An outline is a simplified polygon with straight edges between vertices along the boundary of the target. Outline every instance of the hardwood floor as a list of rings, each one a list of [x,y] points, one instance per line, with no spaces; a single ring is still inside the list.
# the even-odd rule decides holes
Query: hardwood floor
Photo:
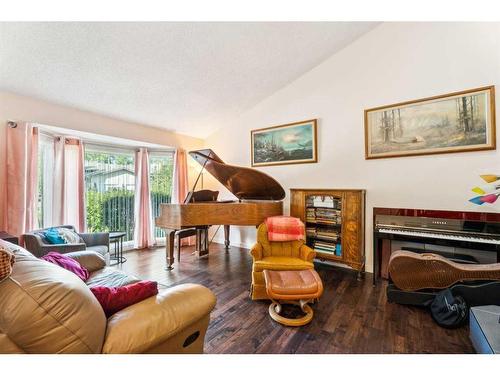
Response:
[[[217,295],[217,305],[211,316],[211,321],[206,338],[205,353],[472,353],[473,349],[468,337],[468,327],[450,330],[438,327],[425,310],[387,303],[384,282],[373,288],[370,276],[358,282],[355,272],[319,263],[315,265],[324,283],[324,294],[319,303],[313,305],[315,317],[309,325],[297,328],[285,327],[273,321],[268,315],[268,301],[250,301],[249,290],[252,263],[248,250],[232,247],[228,252],[220,244],[212,244],[209,257],[199,258],[192,254],[193,247],[183,247],[180,263],[176,262],[172,271],[165,271],[165,248],[126,252],[128,261],[119,267],[142,278],[155,280],[168,286],[184,283],[199,283],[211,289]]]

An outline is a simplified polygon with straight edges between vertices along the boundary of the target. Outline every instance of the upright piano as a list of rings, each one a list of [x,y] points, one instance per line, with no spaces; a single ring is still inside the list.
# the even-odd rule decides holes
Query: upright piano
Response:
[[[490,258],[493,262],[500,262],[500,213],[416,209],[396,208],[374,208],[373,258],[374,262],[373,283],[376,283],[381,270],[381,265],[387,264],[390,251],[383,256],[383,241],[399,241],[411,243],[408,247],[403,249],[418,252],[431,252],[446,256],[456,261],[467,263],[486,263],[477,259],[479,254],[490,253]]]
[[[238,199],[227,201],[193,201],[192,197],[196,196],[194,189],[190,192],[183,204],[162,204],[160,208],[160,215],[156,219],[156,226],[163,228],[166,232],[167,269],[172,269],[174,261],[174,241],[176,232],[188,228],[195,228],[204,235],[197,235],[197,249],[203,248],[202,253],[208,253],[207,227],[213,225],[224,225],[225,243],[226,248],[229,248],[230,225],[247,226],[257,226],[268,217],[283,214],[283,200],[285,196],[285,191],[275,179],[264,173],[254,169],[226,164],[210,149],[205,149],[189,152],[190,156],[194,158],[199,164],[234,195]]]

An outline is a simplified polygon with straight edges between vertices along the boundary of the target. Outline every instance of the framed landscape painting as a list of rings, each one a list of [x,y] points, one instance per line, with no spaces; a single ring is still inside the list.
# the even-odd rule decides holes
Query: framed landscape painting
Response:
[[[265,128],[251,131],[251,142],[252,166],[263,166],[317,162],[317,119],[304,121]]]
[[[494,86],[480,88],[464,91],[365,110],[365,158],[369,159],[470,151],[491,150],[496,149],[495,124],[495,109]]]

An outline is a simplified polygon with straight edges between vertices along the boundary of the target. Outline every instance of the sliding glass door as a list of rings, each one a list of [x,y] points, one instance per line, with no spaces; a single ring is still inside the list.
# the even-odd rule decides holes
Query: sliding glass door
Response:
[[[152,215],[153,225],[155,229],[154,234],[157,239],[165,237],[165,232],[154,225],[154,219],[160,215],[160,205],[163,203],[170,203],[171,199],[173,172],[173,160],[174,152],[165,151],[163,152],[150,152],[149,157],[150,189],[152,209]]]
[[[45,134],[41,133],[39,135],[38,160],[38,205],[37,209],[38,227],[41,228],[52,226],[53,220],[53,190],[54,180],[53,178],[55,165],[54,156],[54,138]]]
[[[133,240],[135,223],[134,212],[135,182],[135,150],[131,149],[86,144],[84,162],[86,218],[87,232],[106,232],[117,231],[126,233],[125,241]],[[54,170],[55,166],[54,153],[54,138],[46,135],[41,135],[39,145],[38,168],[38,227],[48,227],[54,225],[53,217],[54,207]],[[160,215],[160,204],[171,202],[174,151],[152,151],[149,155],[150,188],[152,221],[154,229],[154,234],[157,239],[166,237],[164,231],[154,226],[154,219]]]
[[[125,149],[90,145],[85,145],[85,177],[86,199],[87,231],[92,232],[106,232],[117,231],[126,233],[125,241],[133,240],[134,224],[135,164],[134,151]]]

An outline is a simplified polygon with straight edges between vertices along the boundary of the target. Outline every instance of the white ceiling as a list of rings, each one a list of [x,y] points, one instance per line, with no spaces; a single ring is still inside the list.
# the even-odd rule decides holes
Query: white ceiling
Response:
[[[262,100],[320,63],[378,24],[372,22],[283,23],[105,23],[0,23],[0,89],[18,94],[30,96],[129,121],[158,127],[202,138],[213,132],[223,123]]]

